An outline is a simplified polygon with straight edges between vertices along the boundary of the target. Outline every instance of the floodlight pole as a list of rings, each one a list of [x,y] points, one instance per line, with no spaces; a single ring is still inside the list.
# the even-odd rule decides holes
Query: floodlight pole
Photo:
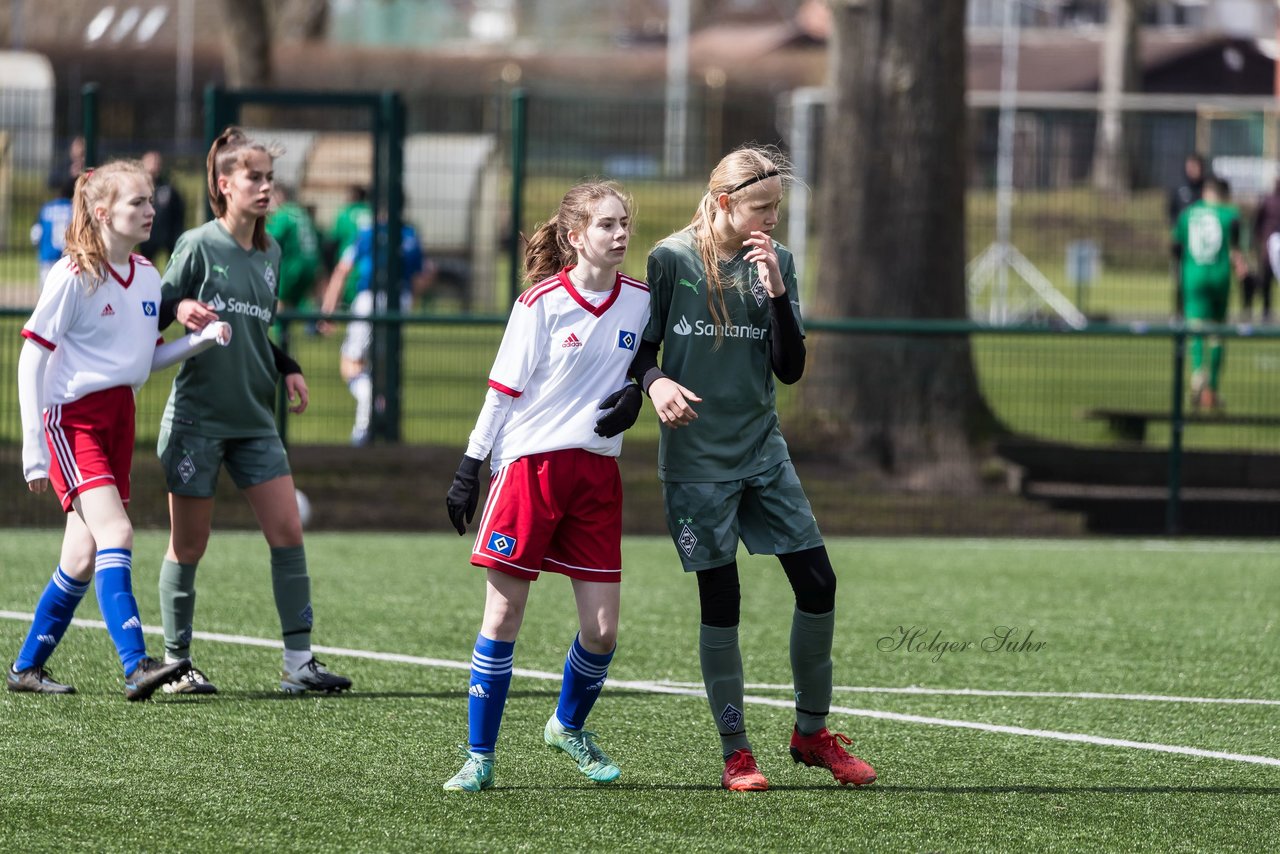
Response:
[[[1002,57],[1000,107],[997,142],[996,197],[996,239],[968,267],[970,297],[974,298],[994,280],[994,292],[987,312],[991,323],[1005,324],[1010,321],[1009,298],[1009,272],[1011,268],[1047,306],[1072,327],[1082,328],[1088,320],[1011,242],[1011,210],[1013,203],[1014,136],[1017,100],[1019,40],[1018,6],[1022,0],[1004,0],[1002,32]]]

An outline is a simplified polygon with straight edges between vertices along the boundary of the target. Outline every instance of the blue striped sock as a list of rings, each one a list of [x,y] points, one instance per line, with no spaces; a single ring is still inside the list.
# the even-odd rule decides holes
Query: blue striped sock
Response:
[[[473,653],[468,702],[469,742],[471,751],[492,753],[495,748],[505,703],[510,686],[514,656],[514,642],[503,642],[490,639],[478,633]]]
[[[613,650],[603,654],[591,653],[581,645],[579,635],[575,637],[566,658],[561,692],[556,710],[557,719],[565,728],[577,730],[582,728],[605,683],[608,668],[614,654]]]
[[[37,605],[32,625],[13,666],[18,671],[44,665],[60,641],[71,622],[75,610],[89,587],[89,582],[79,582],[67,575],[59,566],[55,570]]]
[[[116,647],[126,676],[134,670],[138,662],[146,653],[138,607],[131,588],[131,550],[122,548],[101,549],[96,553],[95,586],[100,609],[112,640]]]

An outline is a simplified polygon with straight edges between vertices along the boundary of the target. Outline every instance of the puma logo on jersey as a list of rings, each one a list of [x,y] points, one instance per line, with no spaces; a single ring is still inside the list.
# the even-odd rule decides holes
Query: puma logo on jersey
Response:
[[[115,313],[113,307],[109,304],[107,304],[102,311],[100,315],[104,317],[109,316],[114,316]]]
[[[211,267],[212,271],[223,278],[229,278],[229,265],[224,266],[216,264],[212,264]]]
[[[691,282],[684,278],[679,278],[679,284],[689,288],[696,294],[698,293],[698,285],[701,281],[701,278],[696,282]]]
[[[565,348],[582,347],[582,342],[575,334],[571,332],[564,341],[561,348]]]

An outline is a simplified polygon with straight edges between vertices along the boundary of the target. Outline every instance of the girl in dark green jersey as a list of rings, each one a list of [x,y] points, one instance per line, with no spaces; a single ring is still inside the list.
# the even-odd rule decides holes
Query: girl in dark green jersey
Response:
[[[721,785],[735,791],[763,790],[769,787],[753,756],[745,728],[743,667],[738,642],[740,595],[736,556],[740,538],[751,553],[777,555],[795,593],[790,649],[796,697],[796,722],[789,747],[796,762],[829,769],[841,784],[867,785],[876,779],[872,767],[843,749],[849,739],[825,728],[832,690],[832,645],[836,581],[825,547],[778,425],[773,378],[794,384],[803,372],[805,357],[793,259],[772,237],[790,170],[775,148],[743,147],[724,157],[711,174],[708,187],[689,226],[658,243],[647,261],[652,313],[634,367],[661,420],[659,462],[668,526],[686,571],[696,572],[701,608],[700,661],[711,710],[721,736],[725,767]]]
[[[268,336],[276,303],[281,248],[263,227],[273,188],[273,150],[230,127],[213,143],[207,158],[208,196],[216,219],[181,235],[163,280],[165,303],[176,304],[176,318],[193,329],[220,317],[233,327],[237,346],[229,359],[211,351],[186,363],[177,375],[163,418],[158,449],[166,475],[172,532],[159,580],[167,659],[189,660],[195,603],[195,571],[209,541],[217,476],[224,467],[250,503],[269,546],[273,591],[284,639],[284,663],[280,686],[289,693],[346,691],[351,681],[326,670],[311,654],[312,606],[300,517],[287,456],[275,426],[274,403],[277,382],[283,378],[292,413],[302,413],[308,405],[308,388],[298,365],[273,346]],[[191,667],[183,679],[165,687],[172,692],[203,694],[217,691],[199,670]]]

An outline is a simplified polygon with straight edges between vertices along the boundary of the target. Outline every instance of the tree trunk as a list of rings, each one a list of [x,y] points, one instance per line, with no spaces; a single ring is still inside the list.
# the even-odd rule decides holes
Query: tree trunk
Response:
[[[1096,189],[1127,194],[1131,185],[1130,159],[1128,153],[1129,127],[1119,103],[1123,93],[1140,89],[1138,22],[1141,0],[1108,0],[1107,24],[1102,53],[1100,102],[1093,168],[1093,184]]]
[[[276,37],[282,41],[299,42],[309,42],[320,41],[327,35],[329,23],[329,0],[277,0],[278,9],[274,31]]]
[[[271,49],[271,33],[265,0],[222,0],[223,39],[224,45],[224,66],[227,87],[235,89],[267,87],[272,83]]]
[[[811,315],[859,318],[963,318],[967,317],[965,222],[966,160],[965,53],[965,3],[930,0],[831,0],[833,32],[828,60],[832,94],[825,137],[818,221],[823,224],[818,285]],[[827,335],[813,337],[805,393],[806,409],[851,462],[868,464],[909,488],[968,488],[977,485],[976,444],[997,426],[979,390],[967,337]]]

